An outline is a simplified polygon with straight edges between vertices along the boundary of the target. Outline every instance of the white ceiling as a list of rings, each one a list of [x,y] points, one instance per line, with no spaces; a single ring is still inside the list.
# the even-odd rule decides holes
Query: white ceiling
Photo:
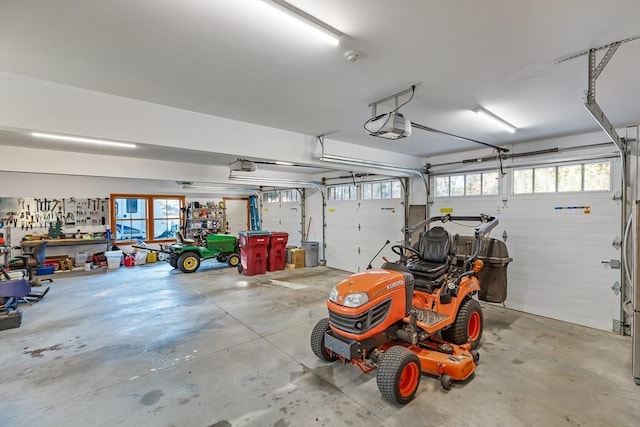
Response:
[[[256,9],[249,0],[161,0],[98,1],[76,0],[0,0],[0,70],[48,81],[311,135],[333,132],[331,138],[356,144],[420,156],[477,148],[475,144],[415,129],[408,139],[392,142],[368,136],[361,125],[372,115],[368,104],[419,83],[414,98],[399,111],[412,121],[444,131],[498,145],[594,131],[600,129],[582,106],[587,83],[587,56],[554,65],[555,58],[640,34],[640,0],[479,1],[385,0],[290,0],[293,4],[347,34],[337,48],[295,32]],[[598,80],[597,100],[615,127],[640,123],[640,39],[621,45]],[[470,110],[481,103],[520,128],[514,135],[480,124]],[[356,62],[345,61],[344,52],[355,48],[362,57]],[[149,150],[149,156],[175,158],[176,152]],[[186,161],[193,157],[208,162],[201,154],[180,150]],[[20,144],[30,144],[32,140],[24,138]]]

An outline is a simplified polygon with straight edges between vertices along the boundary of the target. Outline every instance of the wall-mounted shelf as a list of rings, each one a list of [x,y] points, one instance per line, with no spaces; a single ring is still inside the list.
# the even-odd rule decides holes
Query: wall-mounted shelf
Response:
[[[189,207],[187,210],[187,215],[186,238],[193,238],[197,235],[216,233],[226,233],[227,229],[226,207],[223,202],[218,203],[207,203],[207,207]]]

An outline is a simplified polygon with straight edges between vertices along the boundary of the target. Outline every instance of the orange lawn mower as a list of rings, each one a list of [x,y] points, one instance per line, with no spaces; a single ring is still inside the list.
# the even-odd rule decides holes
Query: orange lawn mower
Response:
[[[442,387],[449,391],[453,380],[465,380],[473,374],[479,359],[478,346],[483,332],[483,313],[479,303],[474,297],[482,290],[478,274],[485,263],[477,256],[482,248],[505,243],[485,236],[498,224],[498,219],[492,216],[445,216],[428,218],[408,231],[421,229],[435,222],[472,222],[479,223],[473,236],[452,236],[440,225],[426,230],[415,248],[397,245],[390,248],[401,257],[397,262],[386,262],[378,269],[371,269],[352,275],[338,283],[332,290],[327,303],[329,315],[315,325],[310,338],[311,349],[319,359],[329,362],[339,360],[344,363],[356,364],[365,375],[377,368],[377,384],[380,392],[388,401],[405,404],[414,399],[423,373],[439,377]]]

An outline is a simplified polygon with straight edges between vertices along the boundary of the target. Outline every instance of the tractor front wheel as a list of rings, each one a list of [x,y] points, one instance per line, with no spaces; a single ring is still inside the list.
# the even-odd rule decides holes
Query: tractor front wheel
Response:
[[[320,359],[329,362],[333,362],[339,358],[327,350],[324,344],[324,337],[326,332],[330,330],[329,322],[329,318],[325,318],[318,321],[318,322],[313,329],[311,334],[310,341],[311,348],[314,354]]]
[[[198,270],[200,263],[200,259],[199,255],[193,252],[186,252],[181,254],[178,260],[178,265],[181,271],[185,273],[192,273]]]
[[[239,255],[235,253],[231,253],[227,258],[226,262],[227,262],[229,266],[234,267],[239,265],[241,260]]]
[[[459,345],[467,343],[471,343],[471,348],[475,350],[479,345],[483,330],[483,315],[481,306],[477,300],[467,297],[461,305],[457,314],[455,322],[449,329],[442,331],[443,339],[452,343]]]
[[[421,367],[419,359],[415,353],[402,346],[392,346],[382,354],[379,362],[377,376],[377,384],[380,392],[386,399],[394,403],[405,404],[413,399],[417,391],[421,377]]]

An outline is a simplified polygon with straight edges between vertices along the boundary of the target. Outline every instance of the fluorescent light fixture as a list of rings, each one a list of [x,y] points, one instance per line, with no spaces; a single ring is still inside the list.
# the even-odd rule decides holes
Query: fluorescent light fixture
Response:
[[[131,143],[119,142],[113,141],[79,137],[68,136],[52,134],[37,132],[32,132],[31,135],[35,137],[40,138],[56,140],[68,142],[76,142],[90,144],[109,146],[117,147],[122,148],[136,148],[136,145]]]
[[[500,126],[503,129],[511,133],[515,133],[516,127],[492,112],[488,110],[483,107],[479,106],[474,111],[479,117],[483,117],[487,121],[491,122],[492,124]]]
[[[322,183],[319,181],[312,181],[283,178],[265,177],[255,176],[254,174],[244,175],[237,173],[240,171],[230,171],[229,180],[233,181],[237,181],[257,183],[260,185],[269,185],[278,184],[283,186],[302,187],[319,187]]]
[[[294,166],[294,164],[289,162],[280,161],[276,161],[275,164],[277,165],[290,166]]]
[[[279,12],[279,15],[286,18],[291,24],[317,36],[334,46],[338,46],[343,33],[311,15],[296,7],[282,0],[262,0],[255,3],[261,3],[270,6],[270,9]]]

